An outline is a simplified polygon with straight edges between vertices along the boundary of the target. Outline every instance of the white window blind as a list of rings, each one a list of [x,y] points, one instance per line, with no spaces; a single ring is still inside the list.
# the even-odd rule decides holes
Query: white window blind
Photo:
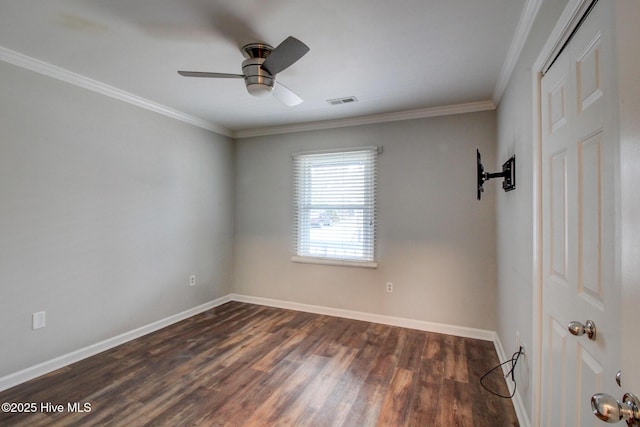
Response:
[[[295,252],[298,257],[343,261],[366,262],[373,262],[375,258],[376,214],[376,179],[378,147],[359,147],[361,148],[327,152],[301,153],[294,154],[294,202]]]

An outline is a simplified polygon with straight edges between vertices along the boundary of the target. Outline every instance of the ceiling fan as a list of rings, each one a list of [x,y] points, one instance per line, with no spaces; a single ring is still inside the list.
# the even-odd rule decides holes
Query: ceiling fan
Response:
[[[261,97],[272,94],[287,106],[293,106],[302,102],[301,98],[285,86],[276,81],[276,75],[296,62],[310,50],[308,46],[294,37],[290,36],[275,48],[267,44],[261,43],[253,43],[245,45],[241,49],[245,59],[242,64],[242,74],[236,74],[209,72],[185,71],[177,71],[181,76],[190,77],[219,78],[243,78],[250,95]]]

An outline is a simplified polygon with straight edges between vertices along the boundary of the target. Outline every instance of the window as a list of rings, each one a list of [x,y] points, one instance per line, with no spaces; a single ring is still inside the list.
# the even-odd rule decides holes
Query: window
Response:
[[[293,261],[347,264],[375,267],[375,244],[376,170],[378,147],[362,147],[353,149],[328,152],[310,152],[294,154],[294,178],[295,254]]]

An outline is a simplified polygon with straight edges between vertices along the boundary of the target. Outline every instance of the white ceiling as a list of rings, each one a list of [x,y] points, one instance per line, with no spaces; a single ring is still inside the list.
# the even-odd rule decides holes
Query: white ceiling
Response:
[[[5,54],[12,51],[80,75],[210,123],[229,134],[270,127],[383,114],[486,101],[494,98],[497,84],[526,2],[519,0],[206,0],[0,0],[0,48]],[[265,42],[275,46],[291,34],[305,43],[312,49],[302,59],[278,75],[278,80],[304,98],[304,103],[294,107],[287,107],[274,98],[254,98],[247,93],[242,80],[185,78],[178,75],[177,70],[241,73],[242,54],[239,47],[250,42]],[[325,100],[355,95],[359,103],[331,106]]]

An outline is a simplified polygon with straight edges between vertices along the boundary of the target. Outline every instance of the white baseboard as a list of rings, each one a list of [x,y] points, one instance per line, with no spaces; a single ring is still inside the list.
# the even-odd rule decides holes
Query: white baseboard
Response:
[[[498,338],[495,331],[486,330],[417,320],[348,310],[272,299],[236,294],[230,294],[231,300],[235,301],[293,310],[332,316],[377,323],[425,331],[478,339],[489,341],[494,341]]]
[[[517,388],[512,401],[520,426],[523,427],[531,427],[531,423],[524,405],[524,403]],[[499,360],[502,362],[506,361],[508,358],[500,341],[496,333],[494,343]],[[511,369],[509,364],[506,364],[501,366],[510,393],[513,393],[514,385],[509,375],[507,376],[508,371]]]
[[[160,320],[108,339],[77,350],[59,357],[52,359],[0,378],[0,392],[25,382],[69,365],[150,333],[198,314],[225,303],[231,301],[230,295],[228,295],[217,299]]]

